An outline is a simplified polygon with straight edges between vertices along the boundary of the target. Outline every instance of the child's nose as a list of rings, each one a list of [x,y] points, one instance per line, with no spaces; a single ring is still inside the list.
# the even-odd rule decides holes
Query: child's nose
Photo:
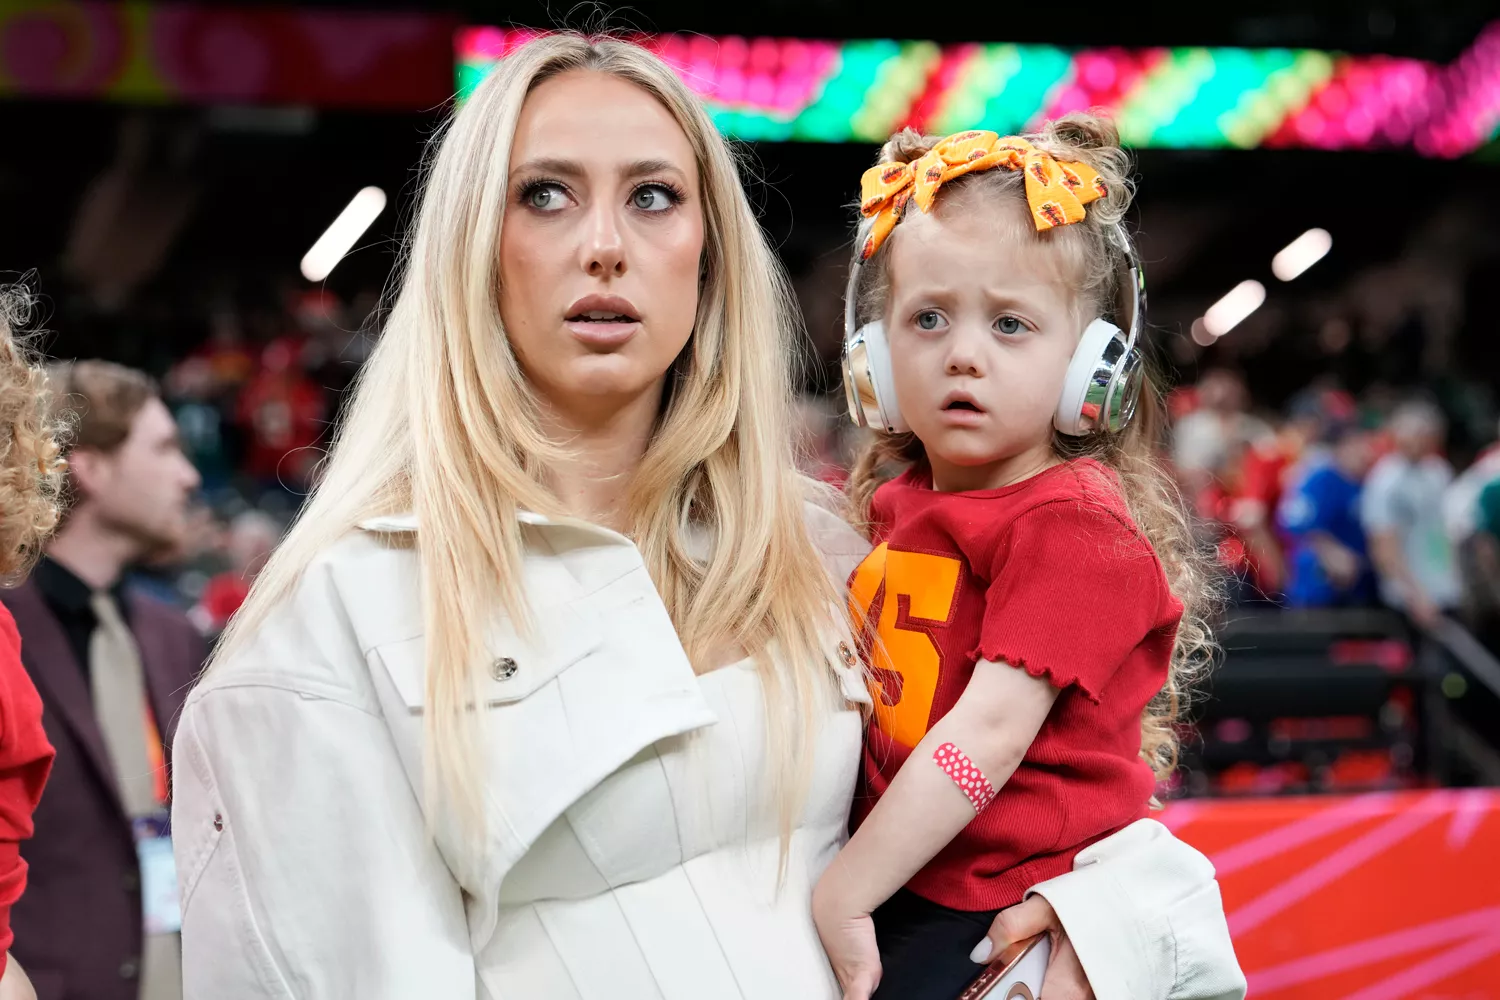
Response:
[[[962,331],[955,331],[955,335],[950,338],[946,372],[950,375],[967,375],[977,377],[983,374],[978,345],[973,337],[967,335]]]

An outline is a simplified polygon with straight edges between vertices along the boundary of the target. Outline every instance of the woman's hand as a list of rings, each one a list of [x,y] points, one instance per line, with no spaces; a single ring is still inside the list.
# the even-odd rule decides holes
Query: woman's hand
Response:
[[[881,979],[881,967],[873,922],[870,914],[844,901],[835,881],[825,875],[814,890],[812,902],[813,917],[823,946],[843,991],[843,1000],[868,1000]]]
[[[986,939],[976,948],[972,957],[979,962],[986,962],[1010,944],[1046,932],[1051,938],[1052,951],[1042,988],[1042,997],[1046,1000],[1095,1000],[1095,996],[1080,962],[1051,905],[1042,896],[1033,896],[1020,904],[1002,911],[993,922]]]

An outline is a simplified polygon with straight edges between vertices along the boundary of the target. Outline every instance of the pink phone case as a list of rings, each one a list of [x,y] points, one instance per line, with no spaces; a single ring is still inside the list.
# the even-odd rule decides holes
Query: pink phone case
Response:
[[[967,987],[957,1000],[1038,1000],[1050,955],[1050,938],[1045,934],[1011,944],[989,964],[976,980]]]

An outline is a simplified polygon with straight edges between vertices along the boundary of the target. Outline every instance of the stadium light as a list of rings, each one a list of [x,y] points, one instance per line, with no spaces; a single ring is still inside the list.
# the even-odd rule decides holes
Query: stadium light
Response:
[[[345,256],[384,209],[387,200],[384,191],[374,186],[367,186],[359,191],[301,259],[301,274],[310,282],[322,281]]]
[[[1272,262],[1272,273],[1283,282],[1291,281],[1303,273],[1328,253],[1332,243],[1331,236],[1325,229],[1315,228],[1307,231],[1276,254]]]
[[[1264,302],[1266,295],[1265,287],[1259,282],[1252,279],[1241,282],[1227,293],[1204,313],[1203,324],[1206,331],[1216,337],[1223,336],[1255,311]]]

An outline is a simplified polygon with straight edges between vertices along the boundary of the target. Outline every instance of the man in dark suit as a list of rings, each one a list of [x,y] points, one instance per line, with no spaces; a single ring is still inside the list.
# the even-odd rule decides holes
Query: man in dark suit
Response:
[[[35,818],[35,836],[21,848],[30,869],[28,891],[12,912],[14,954],[27,970],[41,1000],[180,1000],[180,958],[175,925],[175,880],[165,828],[168,756],[177,715],[206,654],[204,641],[181,611],[134,590],[124,581],[131,564],[179,543],[185,531],[187,503],[200,480],[178,443],[176,425],[149,377],[106,362],[86,361],[60,367],[51,374],[54,409],[72,429],[68,457],[73,506],[28,582],[2,596],[21,630],[24,663],[43,698],[45,730],[58,755]]]

